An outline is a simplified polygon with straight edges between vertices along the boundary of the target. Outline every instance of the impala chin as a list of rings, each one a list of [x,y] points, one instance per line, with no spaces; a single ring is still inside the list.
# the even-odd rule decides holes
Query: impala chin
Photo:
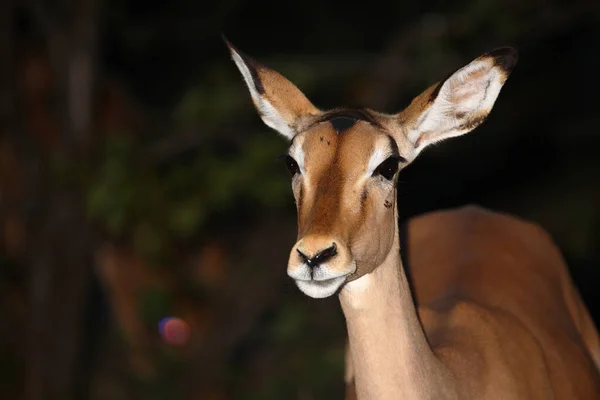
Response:
[[[342,276],[340,277],[323,280],[318,280],[304,281],[296,280],[296,284],[301,291],[308,296],[314,298],[325,298],[331,296],[336,293],[339,288],[344,284],[346,280],[346,276]]]
[[[352,274],[356,269],[354,261],[345,272],[338,272],[330,271],[327,265],[322,265],[311,269],[308,265],[304,264],[298,265],[293,268],[288,268],[288,276],[295,280],[296,284],[301,291],[308,296],[314,298],[325,298],[334,295],[343,285],[346,281],[348,276]]]

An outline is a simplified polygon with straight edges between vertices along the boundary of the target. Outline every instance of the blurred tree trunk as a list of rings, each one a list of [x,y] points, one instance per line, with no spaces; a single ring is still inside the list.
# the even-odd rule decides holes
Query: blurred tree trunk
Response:
[[[13,42],[14,38],[13,31],[13,26],[14,4],[12,0],[0,1],[0,53],[3,57],[0,61],[0,123],[4,130],[1,134],[5,134],[13,127],[14,105],[14,88],[13,53]]]
[[[33,0],[30,4],[37,25],[42,28],[52,64],[54,89],[54,111],[59,118],[61,135],[55,147],[48,152],[29,153],[24,156],[37,164],[28,182],[29,196],[35,202],[27,224],[31,237],[28,248],[28,260],[30,271],[30,284],[29,347],[25,385],[25,398],[29,400],[82,398],[87,396],[86,389],[76,387],[88,379],[82,375],[82,360],[80,354],[84,353],[84,327],[86,306],[92,273],[91,265],[92,231],[86,219],[82,188],[77,183],[78,179],[67,179],[86,169],[89,163],[92,127],[92,105],[95,69],[97,0],[57,1],[51,6],[41,0]]]

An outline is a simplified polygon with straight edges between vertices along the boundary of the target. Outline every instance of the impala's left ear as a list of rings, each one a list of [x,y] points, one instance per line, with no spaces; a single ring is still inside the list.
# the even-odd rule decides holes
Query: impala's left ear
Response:
[[[518,59],[518,53],[514,48],[504,47],[485,54],[458,70],[445,80],[432,86],[414,100],[405,110],[398,114],[396,120],[402,133],[408,140],[410,150],[409,159],[414,159],[425,147],[436,142],[470,132],[484,121],[490,112],[497,98],[504,83],[513,69]]]
[[[303,124],[312,116],[319,114],[320,112],[297,87],[279,73],[259,63],[235,48],[224,38],[235,63],[242,74],[250,92],[254,104],[260,116],[266,125],[274,129],[287,138],[292,139],[301,129]]]

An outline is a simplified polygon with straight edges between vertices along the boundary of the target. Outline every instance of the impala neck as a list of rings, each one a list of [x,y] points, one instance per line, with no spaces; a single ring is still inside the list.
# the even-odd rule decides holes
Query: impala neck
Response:
[[[346,285],[340,293],[339,298],[346,320],[357,395],[359,399],[390,399],[395,398],[418,399],[442,399],[454,397],[454,383],[449,372],[434,354],[428,343],[418,318],[400,256],[398,230],[396,229],[393,247],[385,261],[372,272]]]

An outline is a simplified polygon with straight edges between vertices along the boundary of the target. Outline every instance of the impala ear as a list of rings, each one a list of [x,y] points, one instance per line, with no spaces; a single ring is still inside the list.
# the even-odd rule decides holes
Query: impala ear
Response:
[[[252,99],[259,114],[266,125],[274,129],[290,140],[296,135],[308,117],[321,113],[305,96],[296,86],[276,71],[262,65],[235,48],[231,43],[224,39],[231,53],[233,60],[242,74],[250,92]]]
[[[416,98],[412,102],[406,109],[397,115],[397,120],[405,136],[413,148],[413,153],[410,158],[414,159],[425,147],[436,142],[470,132],[484,121],[490,112],[504,83],[513,69],[518,59],[518,53],[514,48],[504,47],[485,54],[455,72],[446,80],[432,86]]]

